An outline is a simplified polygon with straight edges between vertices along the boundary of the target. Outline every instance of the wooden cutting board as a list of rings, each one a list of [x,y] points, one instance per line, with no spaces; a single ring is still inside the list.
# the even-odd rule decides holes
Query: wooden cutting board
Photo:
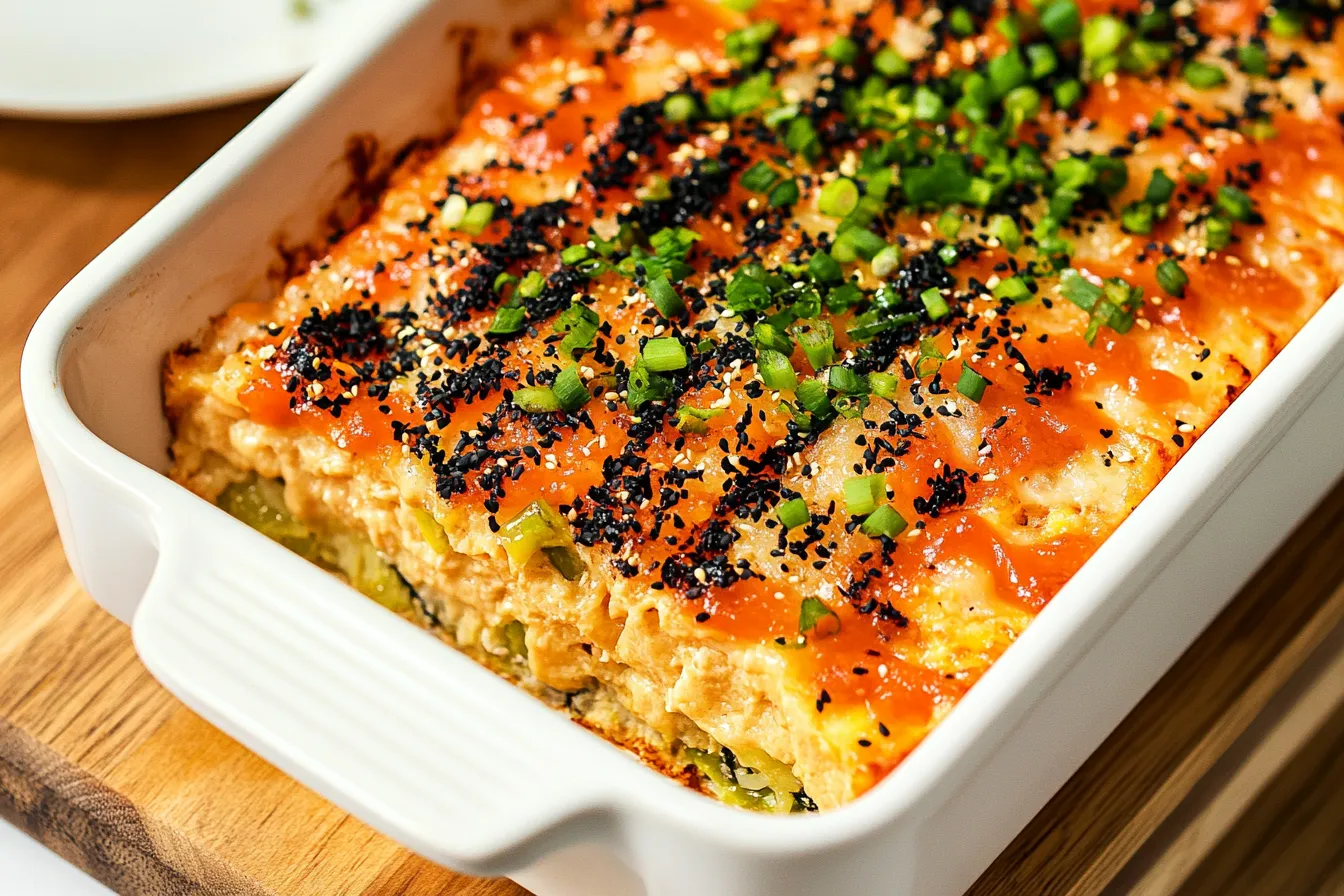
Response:
[[[212,113],[127,124],[73,125],[0,122],[0,447],[0,814],[122,894],[257,894],[520,894],[511,882],[467,879],[417,858],[303,788],[204,723],[155,683],[138,663],[127,629],[101,611],[73,582],[61,553],[22,416],[16,375],[23,338],[41,308],[65,281],[259,110],[251,105]],[[1333,634],[1344,613],[1344,488],[1323,506],[972,889],[976,896],[1100,893],[1107,885],[1135,892],[1314,894],[1344,887],[1344,638]]]

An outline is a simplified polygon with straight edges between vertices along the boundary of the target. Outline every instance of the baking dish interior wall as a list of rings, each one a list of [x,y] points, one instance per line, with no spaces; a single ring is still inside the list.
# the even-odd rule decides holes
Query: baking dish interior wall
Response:
[[[273,149],[176,233],[169,233],[152,255],[126,272],[115,289],[82,318],[62,355],[61,376],[73,410],[94,433],[127,455],[161,472],[167,468],[168,431],[161,412],[160,364],[165,353],[189,337],[205,321],[238,300],[270,298],[278,283],[266,274],[280,261],[277,245],[312,245],[326,234],[324,220],[352,179],[346,152],[353,138],[373,137],[383,164],[413,138],[446,134],[461,116],[463,70],[476,71],[507,58],[517,29],[544,19],[558,4],[553,0],[526,0],[522,2],[404,3],[405,8],[421,10],[406,17],[398,36],[381,47],[359,75],[321,99],[301,116],[261,116],[249,129],[282,128],[281,121],[298,121],[277,136]],[[164,202],[186,201],[205,182],[245,164],[231,144]],[[292,92],[305,98],[325,93],[306,81]],[[345,74],[329,67],[316,73],[318,79]],[[153,214],[141,226],[153,226],[162,216]]]

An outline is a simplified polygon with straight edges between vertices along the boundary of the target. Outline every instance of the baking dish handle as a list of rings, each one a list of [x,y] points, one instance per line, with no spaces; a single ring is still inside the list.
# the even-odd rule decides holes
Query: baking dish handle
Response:
[[[444,645],[256,533],[223,525],[199,533],[175,525],[161,528],[160,559],[133,621],[134,642],[145,664],[164,685],[204,718],[313,790],[427,858],[473,874],[501,874],[522,868],[546,853],[580,839],[592,839],[607,817],[603,778],[593,767],[593,744],[575,744],[571,736],[592,737],[577,726],[556,726],[552,711]]]

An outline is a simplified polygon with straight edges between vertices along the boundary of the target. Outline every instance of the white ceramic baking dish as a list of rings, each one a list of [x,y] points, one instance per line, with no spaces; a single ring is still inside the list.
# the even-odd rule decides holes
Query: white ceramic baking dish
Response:
[[[817,816],[766,816],[723,807],[678,786],[164,478],[168,432],[160,411],[159,360],[212,314],[241,298],[267,296],[275,236],[306,240],[346,180],[342,158],[350,135],[374,133],[385,148],[450,127],[463,60],[506,44],[508,27],[544,14],[549,3],[442,3],[396,0],[360,23],[349,47],[307,76],[72,281],[37,321],[23,359],[22,384],[29,421],[71,566],[97,601],[128,623],[146,666],[189,706],[301,782],[430,859],[474,873],[508,874],[543,896],[646,893],[751,896],[826,892],[950,896],[962,892],[1105,737],[1344,469],[1336,438],[1344,423],[1344,296],[1328,303],[1040,615],[1039,619],[900,768],[855,804]]]

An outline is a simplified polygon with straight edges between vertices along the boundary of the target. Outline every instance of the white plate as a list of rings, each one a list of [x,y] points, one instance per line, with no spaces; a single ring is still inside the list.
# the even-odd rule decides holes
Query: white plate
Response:
[[[354,6],[377,0],[307,0],[309,15],[298,14],[293,0],[0,0],[0,114],[53,118],[114,118],[185,111],[263,95],[286,87],[314,62],[320,52],[339,39],[339,30]]]

